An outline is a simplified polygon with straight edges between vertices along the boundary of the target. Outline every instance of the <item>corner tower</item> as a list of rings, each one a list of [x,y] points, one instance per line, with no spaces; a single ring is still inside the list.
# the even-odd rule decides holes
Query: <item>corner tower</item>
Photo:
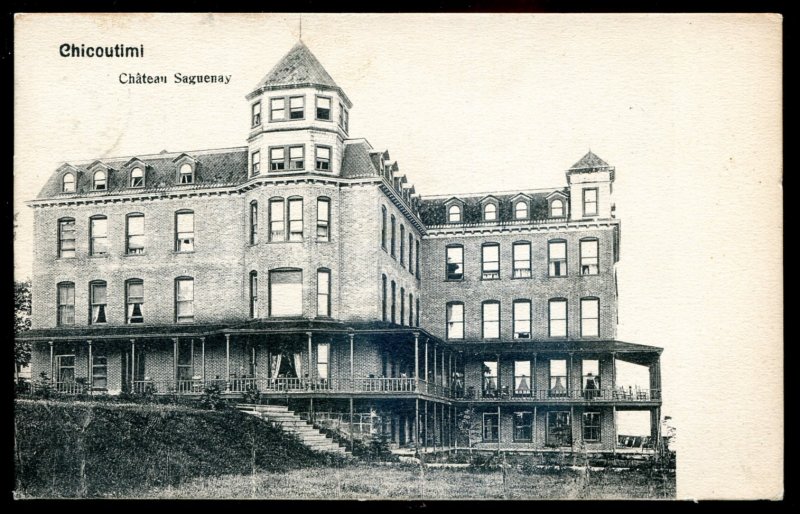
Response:
[[[261,174],[285,174],[311,173],[340,176],[342,167],[343,141],[348,137],[350,100],[303,42],[299,41],[267,74],[247,97],[250,111],[250,128],[248,140],[248,177]]]
[[[614,178],[615,168],[590,151],[565,172],[570,191],[571,205],[569,216],[571,221],[590,218],[608,219],[613,217],[614,207],[611,200],[612,188]]]

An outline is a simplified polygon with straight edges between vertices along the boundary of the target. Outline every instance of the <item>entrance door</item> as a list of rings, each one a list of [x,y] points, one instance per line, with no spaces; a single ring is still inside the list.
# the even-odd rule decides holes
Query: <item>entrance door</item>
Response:
[[[549,446],[555,446],[560,447],[567,446],[571,446],[572,442],[570,411],[550,411],[547,417],[547,431],[546,444]]]

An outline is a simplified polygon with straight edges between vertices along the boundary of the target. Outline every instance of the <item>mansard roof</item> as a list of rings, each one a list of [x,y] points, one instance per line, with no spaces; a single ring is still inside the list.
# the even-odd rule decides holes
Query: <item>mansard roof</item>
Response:
[[[502,223],[508,221],[519,221],[514,219],[514,200],[519,199],[522,193],[530,200],[530,219],[537,220],[545,219],[549,217],[546,198],[553,190],[545,190],[545,191],[505,193],[482,193],[441,197],[421,197],[420,210],[420,218],[426,226],[447,224],[447,206],[459,201],[463,206],[463,224],[480,223],[484,221],[482,207],[488,201],[495,201],[499,204],[498,221]]]
[[[363,139],[345,141],[341,174],[345,178],[379,177],[380,173],[379,166],[373,156],[376,155],[367,141]]]
[[[592,171],[604,169],[609,169],[613,168],[609,164],[592,152],[590,151],[582,157],[579,161],[569,168],[570,171]]]

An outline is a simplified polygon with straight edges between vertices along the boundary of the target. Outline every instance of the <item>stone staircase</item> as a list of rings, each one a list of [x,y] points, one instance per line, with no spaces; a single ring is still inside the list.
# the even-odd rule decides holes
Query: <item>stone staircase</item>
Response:
[[[253,415],[278,425],[285,431],[297,435],[303,444],[315,451],[333,453],[345,456],[352,456],[352,453],[315,428],[308,422],[300,417],[285,406],[273,405],[238,404],[237,408],[245,413]]]

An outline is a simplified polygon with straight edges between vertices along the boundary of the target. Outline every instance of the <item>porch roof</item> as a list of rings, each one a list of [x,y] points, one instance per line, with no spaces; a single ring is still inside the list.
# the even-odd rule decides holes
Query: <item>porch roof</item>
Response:
[[[581,353],[640,353],[659,354],[663,353],[663,348],[614,340],[587,341],[581,340],[567,340],[563,341],[529,341],[507,342],[462,342],[456,343],[448,342],[449,346],[459,350],[471,352],[507,352],[522,351],[536,353],[557,353],[561,352],[566,353],[572,352]]]
[[[164,324],[162,325],[140,325],[106,326],[62,327],[42,329],[33,329],[17,335],[17,339],[34,341],[47,340],[67,340],[84,339],[88,340],[113,339],[129,339],[189,336],[193,337],[210,336],[217,333],[227,325],[219,324]]]

